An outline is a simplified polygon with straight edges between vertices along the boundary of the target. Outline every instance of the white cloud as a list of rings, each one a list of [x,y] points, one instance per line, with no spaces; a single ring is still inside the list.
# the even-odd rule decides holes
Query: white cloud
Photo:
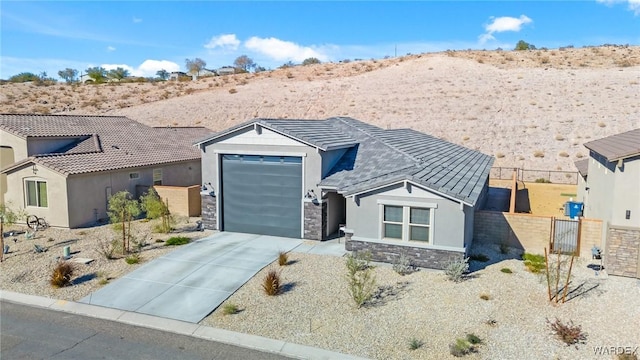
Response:
[[[240,39],[239,41],[235,34],[223,34],[218,36],[213,36],[209,42],[203,46],[208,49],[222,48],[225,49],[236,50],[240,44]]]
[[[628,10],[633,11],[634,15],[639,16],[640,14],[640,0],[595,0],[599,3],[600,3],[604,4],[608,6],[612,6],[616,4],[622,4],[627,3],[628,5]]]
[[[289,61],[300,62],[307,58],[314,57],[322,61],[326,61],[329,57],[316,47],[309,47],[301,46],[292,42],[286,41],[271,37],[271,38],[250,37],[244,44],[245,47],[250,50],[265,55],[273,60],[284,61]]]
[[[141,23],[143,20],[140,18],[138,18],[134,16],[132,20],[133,23]]]
[[[112,46],[108,46],[107,49],[108,52],[112,52],[116,50],[116,48]]]
[[[180,68],[178,64],[167,60],[146,60],[136,68],[125,64],[104,64],[100,65],[105,69],[110,70],[120,67],[125,69],[129,71],[130,75],[134,76],[145,77],[154,77],[157,71],[163,69],[169,72],[175,71],[179,71]]]
[[[518,18],[510,17],[491,17],[490,19],[492,20],[489,24],[485,25],[485,33],[479,36],[479,40],[480,44],[484,44],[488,41],[495,40],[494,33],[506,32],[507,31],[518,32],[522,29],[523,25],[529,24],[534,21],[525,15],[522,15]]]

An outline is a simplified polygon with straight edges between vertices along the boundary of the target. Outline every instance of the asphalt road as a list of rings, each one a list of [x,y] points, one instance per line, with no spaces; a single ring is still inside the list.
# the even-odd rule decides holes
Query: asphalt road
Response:
[[[263,360],[290,359],[282,356],[215,342],[116,322],[0,301],[0,359],[7,359],[150,359],[158,360],[167,359],[175,360],[206,359],[240,359],[245,360],[258,359]]]

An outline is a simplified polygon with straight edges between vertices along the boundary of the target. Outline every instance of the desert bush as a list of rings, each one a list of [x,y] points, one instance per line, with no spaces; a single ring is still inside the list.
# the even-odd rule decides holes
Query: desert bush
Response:
[[[275,270],[269,270],[267,274],[263,280],[262,288],[265,293],[270,296],[274,296],[280,293],[281,289],[280,274]]]
[[[286,252],[280,251],[278,255],[278,263],[280,266],[284,266],[288,265],[288,255]]]
[[[482,340],[479,337],[472,333],[470,333],[466,335],[466,339],[469,343],[473,345],[477,345],[482,344]]]
[[[171,246],[184,245],[189,243],[190,242],[190,238],[187,237],[177,236],[176,237],[172,237],[168,239],[165,243],[165,246]]]
[[[504,158],[505,156],[505,154],[500,152],[498,152],[495,154],[496,158]]]
[[[480,299],[484,300],[487,301],[485,300],[490,300],[491,298],[489,294],[484,293],[480,295]]]
[[[404,253],[402,253],[397,257],[396,257],[393,263],[392,267],[394,271],[403,276],[411,273],[414,271],[414,267],[411,265],[410,261]]]
[[[420,348],[424,345],[424,342],[418,339],[414,338],[413,338],[409,340],[409,349],[412,350],[416,350]]]
[[[140,261],[140,257],[139,253],[136,252],[131,254],[125,258],[125,262],[130,265],[139,263]]]
[[[470,254],[469,259],[472,261],[485,262],[489,261],[489,259],[485,254],[479,253],[477,254]]]
[[[513,273],[511,269],[509,268],[502,268],[500,271],[503,273],[509,274]]]
[[[555,136],[555,140],[560,141],[566,140],[564,139],[566,138],[562,135],[559,135],[559,134]]]
[[[61,261],[63,262],[58,262],[53,271],[50,280],[50,284],[54,287],[58,288],[70,285],[71,283],[71,279],[73,275],[75,269],[72,263]]]
[[[530,272],[535,273],[543,273],[546,267],[545,262],[545,258],[543,255],[524,253],[522,257],[525,266]]]
[[[461,282],[464,278],[464,274],[468,271],[469,267],[468,262],[469,258],[465,258],[463,259],[459,259],[449,262],[445,267],[444,271],[449,280],[455,282]]]
[[[551,181],[545,178],[537,178],[535,181],[535,183],[551,183]]]
[[[227,91],[231,94],[233,94],[237,93],[237,90],[235,88],[232,88]]]
[[[239,308],[238,307],[235,303],[227,302],[223,305],[222,310],[223,314],[226,315],[231,315],[236,314],[239,312]]]
[[[375,277],[373,273],[373,268],[369,265],[371,254],[367,252],[365,253],[359,253],[355,255],[348,255],[346,260],[348,288],[350,294],[357,308],[361,307],[373,297],[376,286]]]
[[[564,323],[556,317],[555,321],[551,321],[547,319],[547,323],[555,335],[568,346],[573,345],[582,344],[586,342],[587,338],[587,334],[582,331],[581,326],[577,325],[574,325],[572,321],[567,322],[569,323]]]
[[[473,345],[471,344],[466,340],[462,338],[458,338],[455,342],[449,345],[450,354],[456,357],[462,357],[466,355],[471,353],[473,350]]]
[[[618,354],[616,357],[617,360],[638,360],[638,358],[636,352],[630,353],[632,352],[625,352]]]
[[[535,152],[533,153],[534,157],[539,158],[544,158],[544,152],[539,150],[535,150],[537,151],[533,151]]]
[[[97,252],[101,255],[106,259],[111,260],[115,258],[115,252],[121,253],[122,251],[121,245],[122,245],[119,241],[114,239],[110,241],[102,239],[103,238],[98,238],[96,243],[97,249],[96,247]]]
[[[598,125],[599,127],[603,128],[607,126],[604,122],[599,122]]]

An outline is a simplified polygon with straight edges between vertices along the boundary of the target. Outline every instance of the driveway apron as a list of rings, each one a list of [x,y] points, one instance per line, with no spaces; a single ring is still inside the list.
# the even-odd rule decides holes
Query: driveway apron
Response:
[[[80,300],[84,303],[196,323],[203,319],[259,271],[276,259],[280,251],[289,251],[301,244],[303,240],[251,234],[221,232],[179,248],[172,252],[148,263]]]

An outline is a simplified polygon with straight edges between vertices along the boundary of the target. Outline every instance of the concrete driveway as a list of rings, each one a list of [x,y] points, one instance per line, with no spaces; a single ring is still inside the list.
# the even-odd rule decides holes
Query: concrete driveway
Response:
[[[221,232],[184,246],[160,258],[154,260],[84,298],[79,302],[196,323],[203,319],[259,271],[276,259],[280,251],[289,251],[302,244],[302,240],[261,235]]]

